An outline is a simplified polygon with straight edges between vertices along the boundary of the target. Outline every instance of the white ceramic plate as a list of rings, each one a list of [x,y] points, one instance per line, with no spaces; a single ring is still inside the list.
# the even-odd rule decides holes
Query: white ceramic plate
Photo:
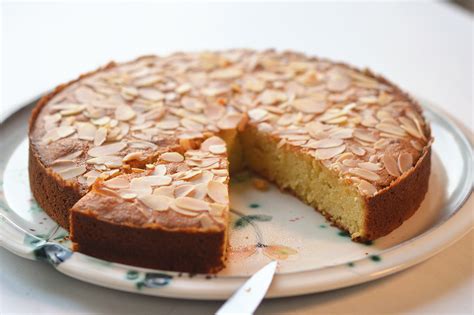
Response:
[[[281,192],[274,187],[265,193],[254,189],[249,180],[252,175],[246,173],[234,177],[231,189],[233,214],[230,240],[232,251],[227,268],[215,276],[185,274],[138,268],[99,260],[70,250],[66,232],[48,217],[32,198],[29,187],[27,165],[27,141],[26,137],[27,121],[32,105],[27,103],[28,107],[14,114],[0,128],[2,158],[0,162],[0,227],[1,245],[19,256],[48,262],[60,272],[81,280],[110,288],[144,294],[169,297],[199,299],[226,299],[254,272],[272,259],[279,260],[278,270],[267,297],[291,296],[330,290],[373,280],[407,268],[430,257],[462,237],[474,225],[471,209],[461,207],[472,191],[473,181],[472,149],[465,137],[453,124],[425,104],[425,114],[431,124],[435,140],[433,148],[432,171],[428,193],[418,212],[394,232],[369,244],[353,243],[346,234],[333,227],[319,214],[290,195]]]

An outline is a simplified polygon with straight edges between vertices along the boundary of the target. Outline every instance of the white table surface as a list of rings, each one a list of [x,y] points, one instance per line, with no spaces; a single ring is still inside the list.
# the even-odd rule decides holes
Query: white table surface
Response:
[[[161,54],[178,50],[216,49],[238,47],[292,49],[372,68],[415,95],[432,101],[472,135],[473,125],[473,17],[448,4],[423,1],[382,3],[378,2],[294,4],[170,4],[160,5],[147,2],[138,4],[126,3],[27,4],[2,1],[1,68],[1,89],[0,122],[10,113],[15,106],[60,83],[76,77],[79,73],[93,69],[113,59],[126,60],[142,54],[156,53]],[[336,291],[299,297],[264,301],[257,313],[340,314],[354,313],[369,314],[393,313],[430,314],[474,314],[474,276],[473,254],[474,234],[471,230],[463,239],[426,262],[402,272],[374,282]],[[28,313],[49,314],[211,314],[220,306],[219,302],[179,300],[142,296],[101,288],[66,277],[43,263],[24,260],[0,248],[0,314]],[[465,206],[474,208],[473,196]]]

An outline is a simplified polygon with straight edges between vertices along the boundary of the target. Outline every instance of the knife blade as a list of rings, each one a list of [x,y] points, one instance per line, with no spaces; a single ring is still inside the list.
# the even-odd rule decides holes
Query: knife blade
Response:
[[[258,271],[239,288],[216,313],[216,315],[246,314],[253,314],[263,299],[272,281],[277,265],[277,261],[272,261]]]

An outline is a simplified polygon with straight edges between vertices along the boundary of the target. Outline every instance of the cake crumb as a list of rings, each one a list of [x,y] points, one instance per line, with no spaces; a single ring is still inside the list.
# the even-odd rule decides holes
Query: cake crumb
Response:
[[[255,178],[253,179],[252,180],[252,184],[257,190],[264,191],[268,191],[269,187],[269,185],[268,181],[265,180],[260,178]]]

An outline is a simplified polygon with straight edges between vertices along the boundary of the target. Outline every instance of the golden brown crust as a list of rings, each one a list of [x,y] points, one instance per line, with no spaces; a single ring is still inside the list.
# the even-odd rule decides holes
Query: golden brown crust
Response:
[[[366,240],[374,240],[389,233],[399,227],[402,223],[413,215],[419,207],[425,196],[428,188],[431,165],[431,147],[428,147],[415,166],[405,175],[399,178],[388,187],[383,190],[373,197],[366,199],[367,210],[365,217],[365,233],[360,238],[361,241]]]
[[[71,237],[74,242],[74,250],[96,257],[107,260],[137,266],[164,270],[181,271],[195,273],[215,273],[224,267],[223,259],[225,251],[225,231],[220,231],[201,233],[194,233],[182,231],[168,231],[159,229],[120,225],[95,218],[94,212],[80,211],[73,211],[71,215]]]

